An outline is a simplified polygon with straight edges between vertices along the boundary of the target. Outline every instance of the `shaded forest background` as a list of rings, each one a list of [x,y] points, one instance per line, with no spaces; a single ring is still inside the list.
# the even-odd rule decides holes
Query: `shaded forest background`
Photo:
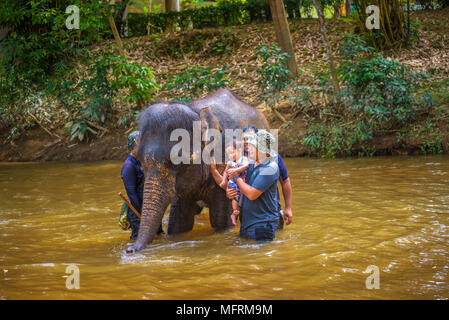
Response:
[[[229,88],[243,100],[261,110],[269,119],[271,127],[279,129],[279,152],[285,156],[368,156],[390,154],[434,154],[448,152],[449,96],[449,14],[448,1],[424,1],[407,12],[407,1],[399,1],[403,36],[388,38],[379,31],[369,31],[361,22],[367,20],[360,8],[353,7],[349,13],[346,1],[322,1],[318,4],[323,13],[327,43],[323,43],[323,35],[313,1],[288,0],[284,2],[298,73],[292,77],[288,63],[289,55],[279,45],[268,3],[263,0],[239,1],[222,1],[215,3],[184,3],[184,10],[165,12],[154,6],[147,12],[130,14],[125,23],[122,19],[127,1],[111,6],[108,2],[79,1],[81,19],[80,30],[68,30],[65,26],[67,1],[7,1],[0,5],[0,24],[6,32],[0,43],[0,132],[2,144],[0,160],[17,161],[121,159],[126,155],[126,134],[135,128],[140,111],[152,101],[163,100],[191,101],[223,87]],[[112,15],[124,50],[113,36],[110,21]],[[329,65],[329,51],[335,67],[334,80]]]

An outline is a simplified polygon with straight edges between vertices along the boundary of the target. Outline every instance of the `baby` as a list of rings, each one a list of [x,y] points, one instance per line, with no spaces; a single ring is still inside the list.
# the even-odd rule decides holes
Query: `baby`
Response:
[[[239,207],[239,203],[241,195],[240,191],[237,184],[233,180],[228,178],[229,173],[233,171],[237,173],[237,176],[241,176],[244,181],[246,172],[249,165],[248,157],[243,156],[241,143],[234,139],[232,144],[228,146],[225,150],[229,160],[227,164],[224,172],[223,179],[220,185],[222,188],[226,189],[226,183],[228,183],[230,189],[236,189],[237,193],[236,197],[232,201],[232,205],[233,211],[231,215],[232,224],[237,225],[236,219],[240,212]]]

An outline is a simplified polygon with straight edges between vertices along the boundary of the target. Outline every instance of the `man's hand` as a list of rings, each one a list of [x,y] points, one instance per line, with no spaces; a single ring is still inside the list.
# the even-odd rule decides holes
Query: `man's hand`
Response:
[[[229,186],[226,190],[226,194],[227,198],[232,199],[234,199],[237,195],[237,190],[235,189],[230,189]]]
[[[284,214],[284,218],[286,222],[286,225],[289,225],[292,221],[292,212],[291,208],[287,208],[283,210]]]
[[[233,179],[235,177],[239,175],[238,169],[229,169],[228,168],[227,173],[229,179]]]

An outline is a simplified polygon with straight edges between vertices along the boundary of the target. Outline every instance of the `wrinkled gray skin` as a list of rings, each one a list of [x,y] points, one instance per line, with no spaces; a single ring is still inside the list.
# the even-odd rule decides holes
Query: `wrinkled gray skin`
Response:
[[[139,140],[138,157],[142,164],[145,176],[142,214],[138,236],[135,244],[127,249],[128,254],[142,249],[151,243],[157,231],[167,207],[172,203],[168,227],[168,234],[174,234],[188,231],[193,228],[194,216],[200,213],[204,204],[209,207],[211,226],[217,231],[223,230],[232,225],[230,218],[232,210],[231,202],[226,196],[225,191],[216,184],[210,173],[210,166],[204,163],[198,164],[182,164],[174,165],[170,160],[170,148],[179,141],[170,142],[170,133],[177,128],[183,128],[189,131],[192,141],[193,121],[201,121],[201,128],[203,132],[209,128],[214,128],[223,130],[242,128],[248,125],[253,125],[261,129],[269,129],[268,124],[264,116],[254,108],[241,101],[230,91],[226,89],[221,89],[206,97],[195,101],[191,104],[160,102],[149,106],[141,115],[139,122],[140,136]],[[224,164],[216,167],[223,169]]]

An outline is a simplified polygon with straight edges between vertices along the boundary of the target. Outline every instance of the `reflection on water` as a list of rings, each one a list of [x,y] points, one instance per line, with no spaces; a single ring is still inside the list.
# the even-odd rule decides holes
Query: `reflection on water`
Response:
[[[196,217],[194,231],[172,237],[159,236],[149,248],[132,256],[123,254],[123,250],[130,244],[129,233],[121,230],[117,224],[121,201],[116,193],[123,190],[120,178],[121,162],[67,163],[0,163],[0,299],[279,299],[358,299],[449,298],[449,243],[449,156],[328,160],[306,159],[285,159],[294,190],[293,205],[294,223],[278,233],[274,242],[261,244],[248,240],[239,239],[237,227],[216,235],[209,225],[207,211]],[[76,263],[80,270],[80,290],[66,289],[66,266]],[[366,269],[370,264],[380,268],[380,290],[369,290],[365,288]],[[167,213],[164,218],[165,230],[168,218]]]

